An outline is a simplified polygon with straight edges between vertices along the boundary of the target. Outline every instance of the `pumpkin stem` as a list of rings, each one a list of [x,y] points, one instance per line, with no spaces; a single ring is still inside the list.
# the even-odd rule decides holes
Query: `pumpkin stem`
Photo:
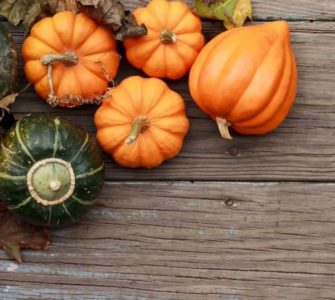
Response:
[[[231,125],[227,120],[219,117],[217,117],[216,120],[221,136],[226,139],[232,139],[232,137],[229,132],[229,128]]]
[[[164,29],[160,34],[160,41],[164,44],[166,45],[171,44],[176,42],[177,38],[176,34],[172,32],[167,29]]]
[[[49,98],[53,98],[55,95],[54,91],[54,87],[52,77],[52,66],[50,63],[47,68],[48,68],[47,77],[50,91],[49,96]]]
[[[49,187],[53,192],[55,192],[59,191],[62,186],[62,183],[58,180],[54,180],[50,182]]]
[[[39,59],[41,60],[42,64],[47,65],[53,64],[55,62],[60,62],[66,65],[67,66],[72,66],[77,64],[78,62],[78,57],[75,53],[71,51],[68,51],[63,54],[55,53],[51,53],[43,56]]]
[[[132,127],[130,133],[125,142],[127,145],[131,144],[135,142],[139,136],[139,134],[145,130],[149,126],[147,117],[143,116],[139,116],[137,117],[136,117],[132,125]]]
[[[53,98],[54,100],[55,95],[53,82],[52,75],[53,67],[53,63],[58,62],[65,64],[67,66],[73,66],[77,64],[78,62],[78,57],[75,53],[70,51],[67,51],[62,54],[56,53],[52,53],[42,56],[40,59],[41,63],[45,65],[47,65],[48,71],[47,75],[48,83],[50,91],[49,94],[47,102],[48,101],[52,101]]]

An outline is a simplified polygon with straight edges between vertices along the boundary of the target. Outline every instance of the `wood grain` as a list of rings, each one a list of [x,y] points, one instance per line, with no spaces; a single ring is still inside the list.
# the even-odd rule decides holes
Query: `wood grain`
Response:
[[[332,0],[317,0],[319,1],[311,0],[280,0],[282,1],[274,0],[252,0],[253,7],[254,11],[253,15],[255,20],[265,20],[283,18],[287,19],[312,20],[335,20],[335,2]],[[151,0],[125,0],[122,1],[127,8],[132,9],[145,5]],[[185,0],[185,2],[192,5],[193,0]]]
[[[168,81],[169,86],[184,96],[191,123],[191,130],[179,157],[154,170],[129,170],[117,166],[106,155],[107,183],[97,205],[78,225],[53,232],[54,239],[48,252],[24,251],[23,256],[26,262],[19,265],[9,259],[0,251],[0,299],[78,299],[147,300],[151,299],[230,300],[258,299],[293,300],[335,299],[335,240],[333,232],[335,216],[334,194],[335,190],[335,91],[334,87],[335,69],[335,0],[253,0],[255,22],[283,18],[289,20],[292,31],[292,43],[297,57],[299,69],[299,89],[296,103],[288,118],[276,132],[262,137],[243,137],[236,134],[233,142],[220,140],[215,124],[194,105],[188,92],[187,78],[177,82]],[[14,105],[13,110],[18,118],[29,112],[66,115],[94,134],[93,115],[96,107],[84,107],[74,110],[52,109],[39,99],[31,87]],[[204,22],[204,32],[208,40],[223,30],[220,22]],[[116,83],[128,76],[142,73],[134,69],[123,59]],[[22,28],[9,26],[20,48],[24,39]],[[143,5],[149,0],[124,0],[124,4],[130,9]],[[21,62],[21,88],[26,84]]]
[[[20,265],[9,261],[1,253],[0,258],[0,299],[10,299],[16,295],[31,297],[43,296],[47,299],[61,299],[65,294],[79,300],[84,294],[87,299],[122,299],[334,299],[335,261],[335,239],[333,233],[335,214],[335,205],[333,199],[335,184],[283,183],[247,183],[172,182],[138,183],[125,182],[106,185],[96,207],[78,225],[54,232],[54,239],[49,252],[24,251],[25,263]]]
[[[267,180],[332,181],[335,176],[335,158],[334,154],[335,144],[334,132],[335,122],[335,91],[334,87],[335,69],[335,22],[290,22],[292,33],[292,42],[297,57],[299,69],[299,89],[296,103],[287,119],[277,131],[268,135],[259,137],[248,137],[235,135],[235,139],[231,141],[222,140],[214,123],[196,107],[188,92],[187,78],[177,82],[167,82],[171,87],[182,95],[187,103],[187,113],[191,120],[191,129],[180,156],[168,162],[158,169],[150,170],[130,170],[116,166],[111,159],[106,156],[107,176],[109,180],[221,180],[253,180],[262,181]],[[84,107],[72,110],[54,109],[46,105],[32,90],[22,95],[14,105],[13,110],[19,117],[28,112],[46,112],[68,116],[93,133],[95,132],[93,121],[94,107]],[[124,59],[116,82],[128,76],[141,73],[133,68]],[[209,39],[221,31],[221,24],[206,22],[204,26],[204,32]],[[21,46],[23,37],[22,31],[16,32],[15,38]],[[21,87],[26,83],[22,82]]]

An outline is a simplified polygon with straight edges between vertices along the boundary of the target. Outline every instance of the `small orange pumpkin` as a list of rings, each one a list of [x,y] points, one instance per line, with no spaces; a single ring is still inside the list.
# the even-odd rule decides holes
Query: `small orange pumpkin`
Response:
[[[268,133],[278,127],[286,117],[296,97],[297,81],[297,69],[294,55],[290,43],[290,36],[288,24],[284,21],[277,21],[260,25],[238,28],[222,33],[209,42],[200,53],[190,72],[189,86],[192,97],[202,110],[211,116],[218,124],[222,137],[231,138],[228,128],[230,126],[240,133],[250,135],[256,135]]]
[[[114,157],[115,160],[122,166],[133,168],[142,167],[149,168],[158,166],[164,161],[177,155],[182,147],[184,138],[188,131],[189,127],[189,122],[185,114],[185,107],[184,102],[180,95],[170,89],[161,79],[151,78],[146,79],[138,76],[132,76],[122,81],[118,86],[113,88],[109,91],[110,97],[106,98],[96,113],[94,118],[97,131],[97,140],[105,151]]]
[[[178,79],[184,76],[188,72],[204,44],[204,38],[201,32],[201,22],[199,18],[193,14],[189,7],[184,3],[177,1],[153,0],[145,8],[139,8],[134,11],[134,15],[138,23],[144,23],[148,30],[148,35],[133,39],[126,39],[124,43],[127,58],[131,64],[137,68],[141,69],[148,75],[154,77],[163,78]]]
[[[36,91],[43,99],[47,99],[50,104],[56,106],[56,105],[72,107],[87,103],[99,102],[106,91],[109,81],[115,77],[119,64],[120,58],[116,51],[116,42],[109,31],[103,27],[97,25],[94,21],[84,14],[77,14],[67,11],[58,13],[52,17],[48,17],[41,20],[33,26],[30,35],[25,41],[23,45],[22,52],[25,63],[24,67],[26,76],[29,82],[33,83]]]

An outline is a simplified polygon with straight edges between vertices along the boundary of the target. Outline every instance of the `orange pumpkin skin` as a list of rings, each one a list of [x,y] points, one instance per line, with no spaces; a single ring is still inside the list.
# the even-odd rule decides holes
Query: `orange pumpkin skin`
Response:
[[[77,63],[70,65],[57,61],[52,64],[52,78],[55,96],[62,98],[66,98],[70,96],[74,98],[82,99],[82,103],[58,103],[62,106],[75,106],[85,103],[86,99],[93,99],[102,95],[106,92],[109,80],[113,79],[117,72],[120,58],[116,51],[116,42],[109,31],[103,27],[98,25],[91,19],[83,14],[77,14],[67,11],[58,13],[52,17],[48,17],[43,19],[34,25],[29,36],[23,44],[22,53],[25,63],[24,68],[27,79],[34,85],[37,93],[44,99],[48,99],[50,92],[50,85],[48,81],[48,66],[42,63],[42,58],[49,54],[58,54],[62,55],[67,52],[73,53],[77,58]]]
[[[144,23],[148,30],[148,35],[134,39],[126,39],[124,43],[127,58],[130,63],[137,68],[142,69],[148,76],[160,78],[178,79],[187,74],[195,60],[199,52],[204,47],[204,37],[201,32],[201,22],[199,18],[195,16],[186,4],[178,1],[152,0],[145,8],[139,8],[134,11],[134,15],[138,23]]]
[[[132,76],[122,81],[118,86],[113,88],[109,91],[110,97],[106,98],[100,107],[96,112],[94,119],[97,130],[97,139],[103,149],[115,159],[117,163],[125,167],[134,168],[142,167],[149,168],[155,167],[159,165],[164,161],[177,155],[180,151],[189,128],[189,122],[185,114],[185,107],[184,102],[180,95],[170,89],[162,80],[154,78],[143,78],[139,76]]]
[[[228,131],[227,126],[231,126],[239,133],[249,135],[258,135],[267,133],[278,127],[286,117],[296,97],[297,83],[297,69],[294,55],[290,43],[290,36],[288,24],[284,21],[277,21],[260,25],[238,28],[222,33],[209,42],[200,53],[190,72],[189,86],[192,97],[202,110],[208,114],[218,123],[221,134],[227,138],[231,138]]]

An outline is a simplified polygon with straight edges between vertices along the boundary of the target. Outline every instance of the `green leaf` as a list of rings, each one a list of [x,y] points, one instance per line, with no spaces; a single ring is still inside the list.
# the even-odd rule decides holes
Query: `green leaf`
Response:
[[[204,18],[217,19],[223,21],[224,25],[227,29],[231,29],[237,27],[243,26],[243,25],[247,18],[252,19],[252,6],[250,0],[195,0],[193,7],[194,12],[199,16]]]
[[[26,26],[30,26],[38,14],[37,12],[41,10],[42,6],[47,0],[19,0],[21,1],[13,0],[2,0],[0,3],[0,15],[5,17],[11,23],[16,26],[21,22],[24,21]]]

